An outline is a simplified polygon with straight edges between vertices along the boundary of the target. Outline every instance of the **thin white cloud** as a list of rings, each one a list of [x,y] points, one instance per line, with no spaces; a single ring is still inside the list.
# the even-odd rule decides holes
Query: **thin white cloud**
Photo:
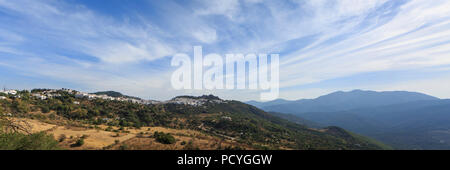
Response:
[[[179,52],[191,52],[194,45],[204,45],[204,50],[220,53],[243,53],[278,52],[283,53],[280,60],[281,87],[294,87],[370,72],[417,69],[440,66],[450,65],[450,31],[450,2],[445,0],[411,0],[398,7],[399,1],[375,0],[315,0],[311,1],[293,0],[288,1],[252,0],[196,1],[195,6],[186,7],[176,2],[165,2],[160,12],[164,14],[158,23],[138,14],[130,16],[138,21],[132,24],[125,19],[100,14],[86,7],[61,1],[39,0],[32,1],[20,0],[11,1],[0,0],[0,10],[27,23],[28,28],[16,23],[0,24],[0,39],[5,41],[0,43],[0,52],[21,56],[21,59],[38,59],[39,67],[19,68],[12,57],[2,61],[2,65],[8,65],[24,72],[34,73],[73,83],[78,83],[93,89],[118,89],[130,94],[147,95],[154,94],[156,98],[167,98],[171,95],[186,93],[199,94],[208,91],[198,91],[188,92],[171,90],[168,80],[170,76],[170,65],[160,67],[161,72],[137,66],[142,64],[156,62]],[[281,91],[281,96],[292,99],[296,96],[309,97],[334,90],[319,88],[287,91]],[[258,98],[258,92],[215,91],[213,92],[230,98]],[[39,39],[46,40],[38,43],[60,50],[55,52],[29,48],[20,45],[25,43],[36,45]],[[60,53],[60,51],[74,51],[86,58],[94,57],[100,61],[84,59]],[[315,37],[300,45],[295,43],[309,36]],[[28,66],[34,65],[30,60]],[[247,94],[242,97],[237,94]],[[395,4],[390,7],[387,3]],[[52,59],[60,61],[55,63]]]
[[[214,1],[208,0],[205,0],[198,2],[201,3],[203,7],[198,8],[195,12],[196,15],[222,15],[228,17],[229,19],[233,19],[235,15],[239,12],[240,8],[238,0],[212,0]]]
[[[120,63],[133,62],[144,60],[150,61],[167,56],[173,53],[173,47],[169,44],[165,43],[155,35],[150,33],[152,31],[158,31],[157,28],[146,25],[146,27],[134,26],[128,24],[124,21],[115,21],[110,18],[96,14],[92,11],[82,6],[75,6],[75,8],[62,2],[56,1],[27,1],[19,0],[17,1],[0,1],[0,7],[6,8],[18,17],[22,17],[29,22],[30,26],[37,28],[32,33],[46,37],[56,45],[63,44],[65,48],[70,48],[76,51],[80,51],[106,62]]]
[[[448,54],[435,54],[436,50],[441,51],[449,50],[448,44],[450,39],[448,29],[450,28],[448,15],[450,12],[450,8],[444,8],[450,5],[449,1],[413,1],[403,6],[393,19],[382,25],[368,31],[360,33],[354,33],[350,38],[344,39],[336,44],[331,44],[312,50],[295,53],[296,56],[289,56],[281,72],[284,79],[282,86],[286,87],[318,82],[325,80],[348,76],[354,74],[366,72],[417,68],[449,64]],[[436,46],[431,48],[427,46]]]
[[[217,35],[216,30],[208,28],[200,28],[200,30],[196,30],[192,32],[193,37],[200,41],[204,43],[212,43],[216,41],[217,39]]]

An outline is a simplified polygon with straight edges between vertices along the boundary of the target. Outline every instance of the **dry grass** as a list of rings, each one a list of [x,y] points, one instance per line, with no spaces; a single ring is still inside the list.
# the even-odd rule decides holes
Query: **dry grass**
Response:
[[[25,127],[27,127],[27,128],[30,133],[34,133],[44,131],[46,131],[55,127],[56,125],[49,124],[36,120],[31,119],[17,118],[11,118],[12,120]]]
[[[120,149],[120,147],[126,145],[128,150],[201,150],[216,150],[222,148],[222,149],[228,146],[240,146],[241,148],[252,149],[245,145],[244,145],[229,141],[223,141],[217,137],[209,136],[198,136],[190,137],[182,135],[173,135],[177,142],[173,144],[163,144],[158,142],[154,139],[146,136],[142,137],[136,137],[123,142],[122,143],[111,148],[112,149]]]
[[[224,140],[218,137],[209,135],[199,131],[183,129],[173,129],[161,127],[143,127],[139,129],[131,128],[127,128],[123,129],[128,133],[104,131],[109,126],[101,125],[100,124],[98,129],[91,129],[77,126],[61,125],[56,125],[42,122],[38,120],[28,119],[19,119],[24,120],[31,126],[31,133],[44,131],[49,134],[53,134],[56,140],[59,140],[60,136],[64,135],[67,138],[59,144],[61,147],[72,150],[97,150],[106,148],[111,149],[119,149],[121,146],[126,145],[127,149],[136,150],[174,150],[191,149],[214,150],[227,147],[228,146],[238,146],[247,149],[252,149],[248,146],[231,140]],[[177,143],[173,144],[163,144],[156,141],[152,136],[155,131],[168,133],[175,137]],[[84,145],[77,147],[71,147],[79,138],[84,138]],[[112,127],[113,130],[118,130],[118,127]],[[118,145],[115,141],[119,141]]]
[[[109,132],[101,130],[81,128],[80,127],[58,126],[57,128],[48,132],[48,133],[52,134],[56,137],[60,137],[63,133],[68,138],[72,137],[72,139],[78,139],[84,136],[82,135],[87,136],[84,140],[84,145],[80,147],[70,147],[70,144],[72,144],[77,140],[74,140],[73,142],[69,139],[71,142],[65,143],[66,147],[69,146],[70,149],[101,149],[104,147],[115,143],[115,140],[124,141],[134,137],[136,136],[133,134],[121,134],[120,136],[116,137],[116,133],[112,132]]]

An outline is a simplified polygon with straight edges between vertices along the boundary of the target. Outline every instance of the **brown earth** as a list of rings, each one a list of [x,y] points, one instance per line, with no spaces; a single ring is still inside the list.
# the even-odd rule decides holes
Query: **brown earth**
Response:
[[[88,128],[88,125],[75,124],[78,126],[72,126],[65,123],[65,125],[48,121],[45,122],[33,119],[17,118],[13,118],[27,123],[28,124],[32,133],[40,132],[44,131],[48,134],[52,134],[56,140],[60,140],[63,135],[66,138],[58,144],[63,148],[71,150],[89,150],[112,149],[148,150],[180,150],[184,149],[193,150],[199,149],[206,150],[212,150],[223,149],[228,146],[234,147],[238,146],[245,149],[253,149],[247,145],[239,143],[233,140],[225,139],[207,134],[199,131],[183,129],[174,129],[162,127],[141,127],[140,129],[130,128],[125,128],[119,132],[105,131],[109,127],[101,124],[95,128]],[[176,139],[176,143],[172,144],[163,144],[156,141],[152,136],[157,131],[171,134]],[[84,138],[84,145],[76,147],[73,146],[79,138]],[[114,130],[119,130],[119,127],[110,127]]]

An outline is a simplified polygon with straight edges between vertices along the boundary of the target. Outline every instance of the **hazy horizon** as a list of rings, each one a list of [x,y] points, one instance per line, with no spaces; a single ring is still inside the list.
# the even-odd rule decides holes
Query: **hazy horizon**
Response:
[[[317,96],[309,98],[302,98],[292,99],[278,98],[274,100],[265,101],[261,100],[239,100],[237,101],[246,102],[268,102],[277,100],[294,101],[305,99],[315,99],[319,97],[327,95],[338,92],[342,92],[346,93],[355,91],[374,92],[405,92],[418,93],[430,96],[435,97],[442,100],[449,99],[447,98],[440,98],[435,96],[420,92],[412,91],[401,90],[383,91],[379,91],[367,89],[355,89],[351,90],[339,90],[327,93],[321,94]],[[166,101],[179,96],[186,96],[182,94],[180,95],[173,96],[167,99],[160,100],[152,98],[142,97],[140,97],[141,99],[148,100]],[[28,90],[30,91],[34,89],[52,89],[43,87],[39,88],[21,89],[8,88],[4,87],[7,90]],[[113,91],[115,90],[108,90],[88,91],[82,91],[75,89],[70,89],[78,91],[82,92],[91,93],[102,92]],[[130,95],[120,91],[114,91],[128,96],[139,97],[137,96]],[[218,96],[219,98],[227,100],[236,100],[238,99],[228,98],[223,98],[220,96]],[[211,95],[206,93],[205,94],[191,95],[186,95],[189,96],[194,96]],[[55,88],[58,89],[68,89],[63,87],[61,88]]]

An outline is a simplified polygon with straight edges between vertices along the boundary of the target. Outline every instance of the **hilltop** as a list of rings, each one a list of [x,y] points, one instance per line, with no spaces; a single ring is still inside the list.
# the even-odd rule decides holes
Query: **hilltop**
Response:
[[[114,91],[103,91],[99,92],[92,93],[90,94],[102,95],[106,95],[112,97],[121,97],[130,98],[141,99],[137,97],[127,96],[122,94],[122,93]]]

